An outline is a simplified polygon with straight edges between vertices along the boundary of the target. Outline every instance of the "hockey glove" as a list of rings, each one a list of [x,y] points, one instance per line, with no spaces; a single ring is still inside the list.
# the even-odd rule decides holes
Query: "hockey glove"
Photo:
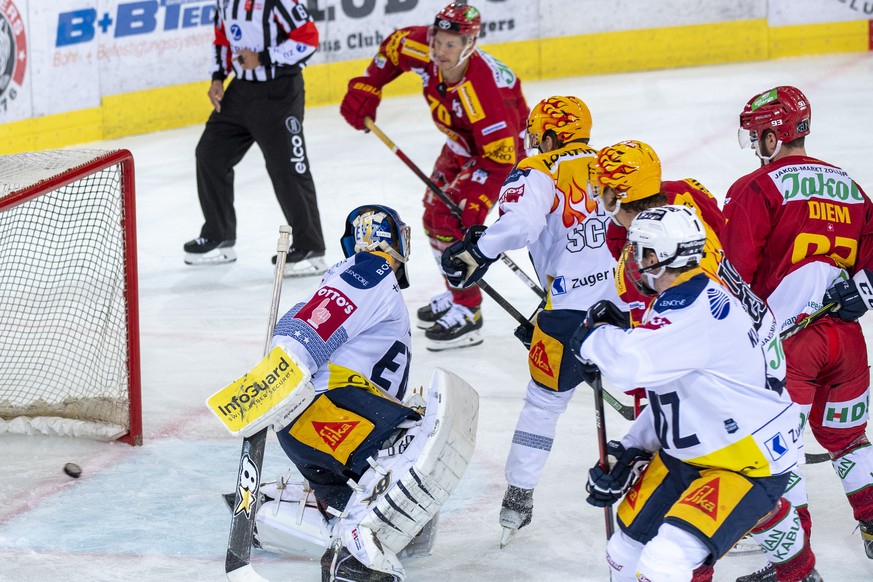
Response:
[[[590,504],[597,507],[604,507],[611,506],[623,496],[632,485],[648,464],[652,457],[650,453],[637,448],[626,449],[619,441],[608,441],[607,446],[608,455],[614,459],[608,472],[604,471],[599,462],[590,470],[586,487],[588,494],[586,501]]]
[[[479,193],[469,192],[469,197],[463,198],[459,201],[458,205],[461,210],[461,223],[463,228],[470,228],[476,225],[480,225],[484,223],[488,213],[494,203],[483,193]]]
[[[855,321],[873,307],[873,270],[862,269],[851,279],[836,283],[827,290],[823,301],[825,305],[836,302],[838,305],[836,310],[829,313],[829,315],[848,322]]]
[[[592,330],[601,324],[609,324],[624,329],[630,329],[630,313],[622,311],[614,304],[608,300],[600,300],[589,308],[586,317],[586,325]]]
[[[348,89],[340,107],[340,113],[353,128],[360,130],[367,130],[364,121],[368,116],[375,122],[377,109],[381,99],[381,89],[371,84],[370,80],[365,77],[357,77],[351,79],[348,84]]]
[[[600,372],[596,365],[592,362],[579,356],[582,345],[589,335],[593,328],[588,325],[587,322],[582,322],[569,339],[569,347],[574,356],[581,362],[581,372],[583,381],[584,381],[593,387],[599,376]]]
[[[531,345],[533,337],[534,326],[530,324],[525,325],[519,325],[514,331],[514,336],[520,340],[526,349],[530,350]]]
[[[489,267],[496,259],[485,257],[478,248],[477,242],[487,228],[481,225],[473,225],[466,233],[463,240],[451,244],[443,253],[441,260],[441,266],[450,286],[457,288],[468,288],[482,278]]]

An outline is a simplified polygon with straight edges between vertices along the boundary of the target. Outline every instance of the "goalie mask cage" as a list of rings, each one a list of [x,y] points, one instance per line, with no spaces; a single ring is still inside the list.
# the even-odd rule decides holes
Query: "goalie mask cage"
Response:
[[[123,441],[136,446],[142,442],[133,159],[130,151],[59,150],[0,156],[0,432],[39,433]]]

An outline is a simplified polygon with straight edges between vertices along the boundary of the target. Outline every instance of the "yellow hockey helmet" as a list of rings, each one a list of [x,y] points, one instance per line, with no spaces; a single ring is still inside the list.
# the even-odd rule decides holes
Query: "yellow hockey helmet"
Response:
[[[574,140],[590,138],[592,119],[589,109],[581,99],[573,96],[553,96],[539,102],[530,112],[527,124],[527,133],[525,137],[525,148],[530,149],[537,148],[540,144],[545,133],[550,130],[554,132],[561,143],[566,143]]]
[[[620,202],[632,202],[652,196],[661,191],[661,166],[659,158],[651,146],[640,141],[628,140],[603,148],[598,152],[596,165],[592,165],[592,170],[595,175],[592,181],[596,186],[612,188]]]

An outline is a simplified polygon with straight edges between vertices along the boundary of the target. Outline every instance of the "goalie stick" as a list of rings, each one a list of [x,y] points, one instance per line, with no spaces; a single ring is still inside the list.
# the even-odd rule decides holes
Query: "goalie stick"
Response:
[[[421,170],[404,152],[400,150],[388,136],[382,132],[371,118],[367,117],[364,125],[385,144],[399,158],[408,166],[418,178],[422,180],[429,189],[447,205],[453,215],[460,219],[462,211],[457,204],[450,198],[431,180]],[[502,252],[499,257],[522,281],[542,299],[545,298],[545,292],[509,257]]]
[[[258,494],[268,428],[264,428],[254,435],[243,440],[235,496],[233,503],[231,524],[226,554],[225,571],[228,579],[232,582],[257,582],[266,580],[255,572],[250,563],[255,520],[258,503]],[[270,352],[273,334],[277,318],[285,263],[290,244],[291,226],[282,225],[277,243],[277,258],[273,284],[264,355]]]

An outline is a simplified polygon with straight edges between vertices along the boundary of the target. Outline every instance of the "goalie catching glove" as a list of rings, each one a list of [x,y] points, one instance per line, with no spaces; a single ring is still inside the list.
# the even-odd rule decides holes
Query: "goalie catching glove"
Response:
[[[873,270],[862,269],[851,279],[840,281],[831,286],[826,292],[823,302],[826,305],[830,303],[838,303],[835,309],[828,314],[847,322],[855,321],[873,307]]]
[[[604,507],[611,506],[623,496],[632,485],[648,464],[652,457],[650,453],[634,447],[627,449],[618,441],[609,441],[607,445],[608,455],[616,460],[607,473],[598,462],[590,471],[585,489],[589,494],[585,501],[596,507]]]
[[[476,243],[486,230],[486,226],[474,225],[468,229],[462,241],[458,241],[450,245],[443,253],[441,261],[441,266],[450,286],[457,288],[467,288],[471,286],[482,278],[491,264],[495,262],[496,258],[489,258],[484,256]]]

